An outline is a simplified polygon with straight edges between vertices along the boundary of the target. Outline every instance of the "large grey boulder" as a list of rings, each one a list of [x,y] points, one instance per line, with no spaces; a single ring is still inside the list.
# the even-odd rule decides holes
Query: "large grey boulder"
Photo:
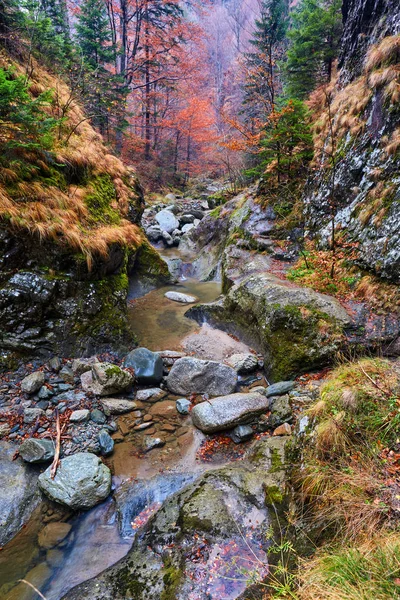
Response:
[[[131,388],[135,379],[132,374],[111,363],[97,363],[92,366],[90,371],[86,372],[81,375],[81,382],[84,392],[91,392],[99,396],[106,396],[122,392]]]
[[[111,490],[111,473],[108,467],[94,454],[81,452],[67,457],[61,460],[54,479],[51,478],[51,466],[39,476],[39,486],[43,493],[52,500],[76,510],[85,509],[89,509],[105,499],[109,494]]]
[[[175,229],[179,228],[179,221],[171,211],[167,210],[163,210],[156,214],[155,218],[159,225],[162,230],[168,233],[172,233]]]
[[[235,354],[231,356],[226,360],[227,364],[236,370],[239,374],[243,374],[250,373],[257,369],[258,365],[258,357],[250,353],[242,354]]]
[[[18,452],[20,456],[25,462],[32,463],[40,463],[47,462],[53,459],[55,450],[54,444],[53,440],[31,438],[24,441],[19,448]]]
[[[21,528],[24,523],[28,520],[40,500],[40,495],[37,489],[37,484],[38,472],[35,468],[26,466],[22,461],[12,460],[15,453],[15,446],[7,442],[1,441],[0,450],[0,546],[4,546]]]
[[[32,373],[24,378],[21,383],[21,391],[22,391],[28,394],[33,394],[39,391],[39,390],[43,385],[45,381],[45,377],[44,372],[38,371]]]
[[[230,394],[235,390],[237,383],[237,374],[235,370],[228,366],[217,362],[197,359],[189,357],[185,357],[177,360],[171,370],[167,378],[167,385],[169,390],[178,395],[185,395],[193,393],[198,394],[207,394],[211,396],[218,396]]]
[[[163,362],[159,354],[151,351],[146,348],[137,348],[129,353],[124,360],[123,365],[126,368],[132,368],[134,371],[136,380],[141,384],[147,385],[148,384],[156,384],[160,383],[163,377]]]
[[[266,396],[259,393],[239,393],[215,398],[208,401],[200,403],[193,408],[191,414],[194,425],[199,429],[205,433],[212,433],[226,430],[247,422],[252,417],[267,411],[270,405],[270,401]]]

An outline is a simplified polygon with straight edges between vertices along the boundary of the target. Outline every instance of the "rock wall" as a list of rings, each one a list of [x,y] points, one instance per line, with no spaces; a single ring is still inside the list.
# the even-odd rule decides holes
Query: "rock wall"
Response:
[[[346,240],[358,244],[357,262],[361,267],[396,283],[400,282],[400,180],[398,169],[400,142],[400,70],[400,4],[394,0],[344,0],[343,7],[344,27],[339,77],[332,89],[332,100],[330,107],[333,123],[333,136],[330,135],[326,99],[321,95],[318,120],[315,125],[315,139],[316,145],[315,174],[308,184],[304,198],[307,212],[308,235],[319,237],[324,245],[330,242],[332,213],[334,214],[336,227]],[[333,155],[335,164],[333,168],[329,153]]]

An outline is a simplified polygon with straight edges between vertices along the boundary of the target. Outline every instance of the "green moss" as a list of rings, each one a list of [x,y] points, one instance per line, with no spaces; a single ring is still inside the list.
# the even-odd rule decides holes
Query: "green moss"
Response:
[[[157,279],[160,282],[168,282],[170,279],[170,274],[166,263],[159,254],[150,244],[146,239],[138,250],[135,259],[135,275],[138,277],[148,277]]]
[[[112,225],[116,225],[120,223],[121,217],[118,210],[112,207],[112,203],[117,203],[117,198],[114,183],[109,175],[103,174],[105,175],[100,175],[91,180],[90,185],[91,190],[85,197],[84,201],[89,210],[91,217],[92,223],[100,223]]]
[[[218,219],[220,216],[222,210],[222,206],[218,206],[209,213],[209,216],[215,219]]]
[[[270,473],[275,473],[281,471],[284,467],[284,465],[280,454],[278,450],[279,449],[274,448],[272,449],[271,450],[271,466],[269,470]]]
[[[277,485],[273,485],[275,486],[266,486],[265,489],[265,501],[267,506],[278,505],[282,503],[284,499],[284,496],[282,492]]]
[[[163,571],[164,572],[163,579],[164,584],[165,588],[161,593],[160,600],[172,600],[176,598],[180,586],[184,579],[184,576],[182,570],[166,562],[166,565]]]
[[[107,376],[111,377],[113,375],[118,375],[121,373],[121,369],[117,366],[115,365],[108,368],[107,368],[105,372]]]

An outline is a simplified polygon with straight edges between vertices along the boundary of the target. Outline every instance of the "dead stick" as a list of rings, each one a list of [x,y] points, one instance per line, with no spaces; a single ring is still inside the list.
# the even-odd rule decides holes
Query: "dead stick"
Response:
[[[60,418],[59,413],[57,408],[56,411],[56,445],[54,458],[53,462],[51,466],[51,479],[54,479],[57,472],[58,465],[59,461],[61,446],[61,435]]]
[[[386,390],[377,383],[364,369],[361,365],[359,365],[362,372],[373,385],[379,391],[385,396],[390,396],[391,394],[389,390]]]
[[[27,585],[33,589],[40,597],[43,600],[47,600],[43,594],[33,585],[31,583],[24,579],[22,579],[19,581]]]

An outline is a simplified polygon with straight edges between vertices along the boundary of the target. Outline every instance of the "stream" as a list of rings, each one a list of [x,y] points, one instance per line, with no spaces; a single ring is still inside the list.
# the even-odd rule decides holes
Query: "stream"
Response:
[[[115,445],[114,454],[105,461],[113,473],[113,487],[116,492],[107,501],[87,512],[73,515],[67,521],[72,527],[65,540],[55,548],[39,547],[38,534],[46,522],[53,522],[52,510],[40,505],[24,528],[0,551],[0,597],[6,600],[33,600],[38,597],[35,591],[19,580],[27,576],[48,600],[58,600],[73,587],[97,575],[126,555],[132,544],[135,532],[161,505],[164,500],[182,488],[208,469],[225,464],[217,459],[211,464],[197,460],[197,452],[205,436],[191,426],[190,418],[186,416],[187,433],[166,449],[156,449],[145,455],[137,455],[132,442],[128,440]],[[225,333],[214,330],[206,324],[201,326],[184,316],[189,306],[169,301],[164,295],[169,290],[180,291],[197,297],[201,303],[215,300],[221,292],[221,283],[214,281],[204,283],[180,273],[179,283],[154,290],[139,298],[129,298],[129,318],[140,345],[153,350],[184,350],[205,358],[223,356],[223,352],[246,349],[245,345],[232,339]],[[179,258],[179,251],[171,250],[172,259]],[[166,250],[165,259],[170,259]]]

